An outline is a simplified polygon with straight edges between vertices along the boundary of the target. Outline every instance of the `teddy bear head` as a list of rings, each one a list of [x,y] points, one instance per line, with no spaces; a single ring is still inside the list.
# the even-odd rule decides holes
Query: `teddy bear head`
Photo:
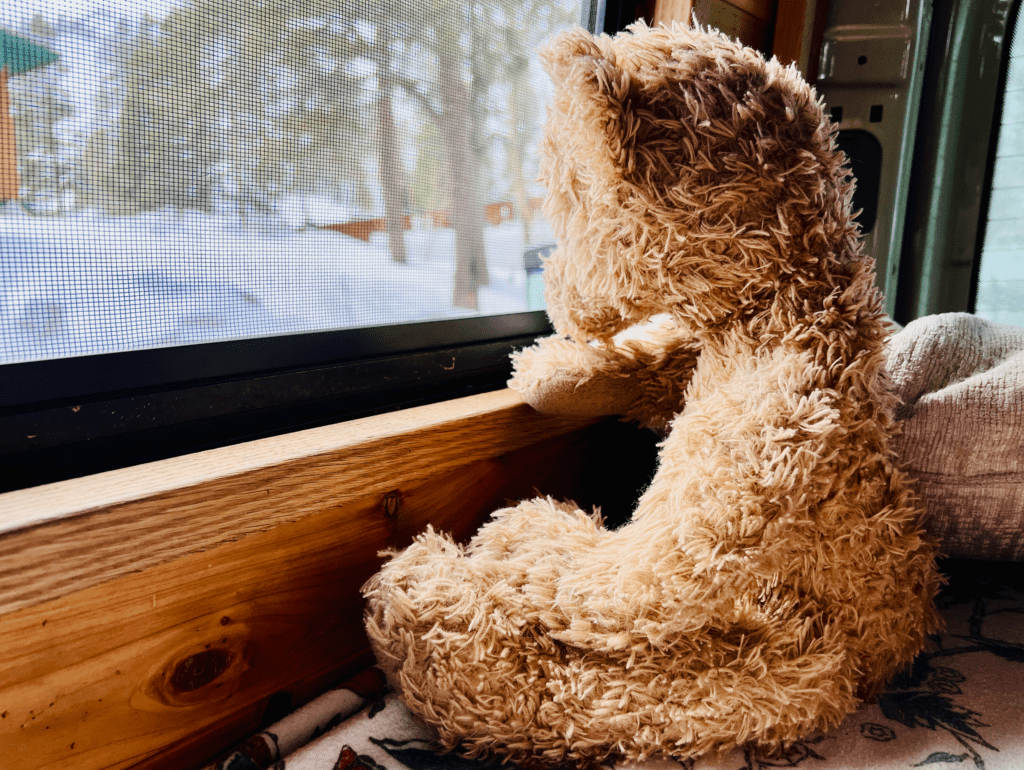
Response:
[[[549,314],[558,332],[583,340],[604,340],[657,314],[668,314],[682,327],[703,328],[764,311],[785,284],[806,284],[821,270],[838,269],[860,257],[858,232],[850,217],[851,183],[820,100],[795,69],[765,58],[720,33],[677,25],[652,29],[640,22],[613,38],[576,29],[558,35],[541,53],[556,90],[542,142],[541,178],[548,190],[545,209],[560,245],[545,265]]]

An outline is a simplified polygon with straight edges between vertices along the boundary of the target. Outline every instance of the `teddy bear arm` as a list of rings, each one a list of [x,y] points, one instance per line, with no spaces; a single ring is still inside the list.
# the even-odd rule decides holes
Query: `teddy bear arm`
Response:
[[[675,332],[671,334],[646,334],[640,338],[620,341],[613,347],[591,347],[557,335],[542,339],[539,343],[514,355],[515,373],[508,386],[520,394],[526,402],[542,413],[566,416],[622,415],[647,427],[663,430],[682,407],[685,392],[697,363],[700,351],[697,343]]]
[[[633,353],[639,365],[633,373],[635,398],[622,414],[626,418],[663,432],[667,430],[669,423],[683,408],[686,392],[695,370],[701,349],[694,343],[684,342],[671,349],[654,353],[641,352]]]
[[[622,414],[628,411],[639,397],[639,364],[611,355],[605,350],[579,344],[558,335],[542,339],[535,345],[513,355],[514,371],[509,387],[518,392],[525,401],[541,413],[563,416],[598,416]]]

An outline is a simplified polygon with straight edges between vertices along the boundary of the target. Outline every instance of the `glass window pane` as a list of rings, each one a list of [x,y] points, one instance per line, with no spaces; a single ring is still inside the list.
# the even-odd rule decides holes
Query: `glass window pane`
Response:
[[[0,107],[0,363],[295,333],[506,313],[542,308],[537,259],[554,240],[539,211],[536,150],[550,87],[534,51],[552,33],[581,19],[580,0],[478,0],[474,1],[264,0],[7,0],[0,9],[5,64]]]
[[[976,314],[992,321],[1024,326],[1024,36],[1018,28],[1011,42],[1010,58],[992,187],[977,289]]]

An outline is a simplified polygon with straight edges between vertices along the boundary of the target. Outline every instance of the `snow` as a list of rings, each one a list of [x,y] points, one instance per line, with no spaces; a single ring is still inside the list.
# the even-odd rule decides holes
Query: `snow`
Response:
[[[270,221],[245,225],[236,218],[170,210],[117,218],[87,211],[61,217],[33,216],[10,204],[0,209],[0,364],[43,359],[215,341],[526,311],[526,280],[522,223],[516,222],[485,228],[485,250],[491,284],[478,290],[478,311],[452,306],[455,236],[451,229],[410,229],[405,235],[409,262],[397,265],[390,258],[385,233],[373,233],[368,243],[334,231],[312,228],[297,230]],[[547,227],[534,222],[531,229],[541,241],[551,238]]]

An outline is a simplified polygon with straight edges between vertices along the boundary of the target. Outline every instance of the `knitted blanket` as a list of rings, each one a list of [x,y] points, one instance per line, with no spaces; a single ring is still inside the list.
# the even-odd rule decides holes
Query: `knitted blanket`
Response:
[[[903,404],[897,415],[903,430],[894,449],[908,472],[917,479],[918,490],[928,510],[927,529],[940,540],[942,552],[950,556],[999,560],[1024,560],[1024,329],[992,323],[968,314],[954,313],[926,317],[913,322],[891,338],[887,367]]]

